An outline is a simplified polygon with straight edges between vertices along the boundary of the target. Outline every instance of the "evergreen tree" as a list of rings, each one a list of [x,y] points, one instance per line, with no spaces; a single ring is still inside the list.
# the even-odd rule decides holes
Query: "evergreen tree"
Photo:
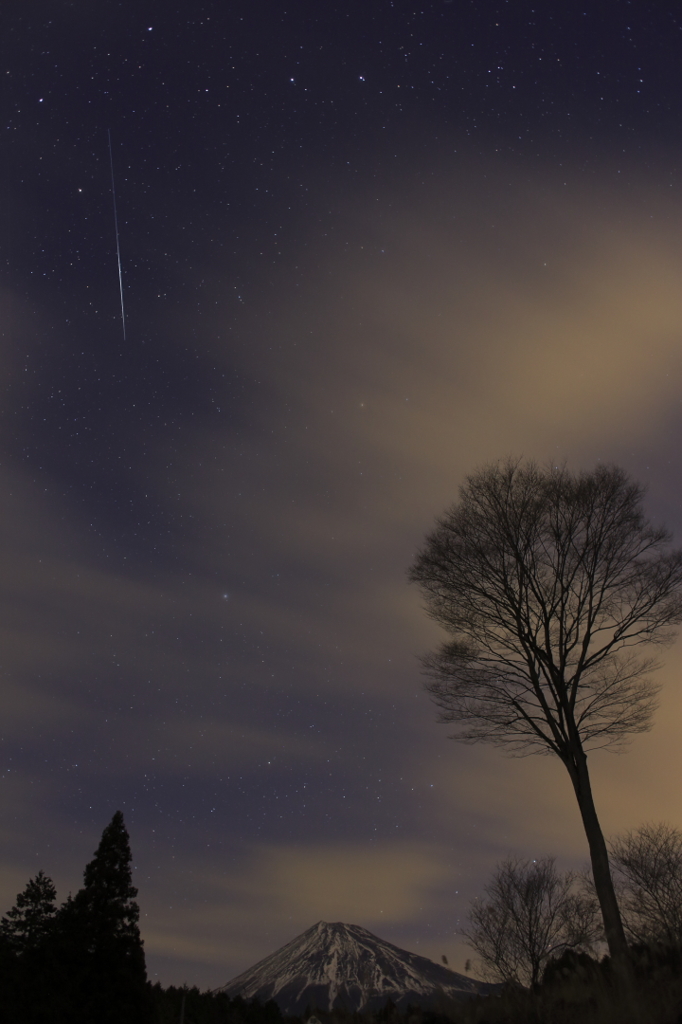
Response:
[[[60,999],[62,1016],[72,1024],[119,1024],[123,1020],[130,1024],[147,1024],[149,1017],[148,993],[144,952],[138,926],[139,908],[135,898],[138,892],[132,883],[130,844],[122,813],[118,811],[104,831],[94,858],[85,868],[83,887],[62,907],[57,924],[60,954],[63,966]]]
[[[24,1024],[41,1024],[51,1018],[51,996],[53,985],[53,946],[56,916],[56,889],[51,879],[41,871],[28,882],[22,893],[18,894],[15,906],[0,920],[0,989],[2,996],[0,1007],[0,1022],[10,1024],[20,1020]]]
[[[14,953],[20,955],[32,950],[36,950],[45,944],[53,927],[56,910],[55,902],[56,890],[52,880],[41,870],[34,879],[29,880],[24,890],[17,895],[16,904],[0,921],[0,935]]]

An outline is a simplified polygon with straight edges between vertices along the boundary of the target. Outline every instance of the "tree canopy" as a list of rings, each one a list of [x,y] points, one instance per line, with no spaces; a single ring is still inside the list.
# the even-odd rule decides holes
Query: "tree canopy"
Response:
[[[664,823],[647,823],[614,839],[610,843],[611,860],[615,870],[617,888],[626,931],[635,942],[660,944],[673,949],[682,949],[682,831]]]
[[[17,895],[16,903],[0,921],[0,935],[8,944],[10,949],[17,955],[22,955],[41,946],[49,936],[53,925],[56,911],[56,889],[51,879],[41,870],[34,878],[29,880],[24,890]]]
[[[484,976],[490,980],[529,985],[537,984],[548,961],[569,949],[582,952],[591,952],[601,936],[598,920],[598,909],[595,898],[579,884],[580,878],[573,873],[559,874],[552,857],[534,861],[508,859],[499,864],[485,891],[485,898],[472,901],[469,913],[469,924],[464,933],[469,944],[478,955]]]
[[[682,617],[682,552],[668,550],[669,534],[645,521],[642,506],[643,489],[616,467],[599,467],[593,472],[574,475],[562,468],[545,471],[512,460],[469,477],[459,499],[438,522],[410,571],[410,578],[422,588],[429,613],[452,637],[425,660],[432,696],[441,709],[443,720],[458,724],[457,739],[492,742],[516,752],[550,752],[569,759],[576,731],[584,749],[619,744],[629,735],[649,728],[658,688],[649,676],[654,659],[636,654],[639,645],[668,643]]]

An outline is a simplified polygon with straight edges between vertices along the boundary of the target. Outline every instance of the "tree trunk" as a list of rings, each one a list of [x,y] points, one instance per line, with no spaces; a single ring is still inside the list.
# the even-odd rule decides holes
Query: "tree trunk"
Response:
[[[580,749],[573,753],[567,766],[575,791],[589,847],[594,882],[603,917],[605,934],[610,956],[619,973],[625,977],[630,977],[630,962],[629,953],[609,865],[608,852],[594,804],[585,752]]]

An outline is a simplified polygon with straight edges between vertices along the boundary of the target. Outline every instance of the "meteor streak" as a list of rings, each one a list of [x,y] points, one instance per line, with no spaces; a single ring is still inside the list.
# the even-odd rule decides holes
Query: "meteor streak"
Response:
[[[123,336],[124,342],[126,339],[126,332],[123,291],[121,259],[120,254],[119,235],[115,187],[113,161],[111,137],[110,129],[108,129],[108,135],[111,177],[111,185],[113,202],[116,242],[120,297],[121,313]]]

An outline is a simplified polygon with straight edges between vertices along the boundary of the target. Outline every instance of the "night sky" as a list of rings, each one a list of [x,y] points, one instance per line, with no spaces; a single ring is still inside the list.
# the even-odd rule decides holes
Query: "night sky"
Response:
[[[0,351],[1,723],[0,914],[40,868],[53,877],[61,900],[77,889],[104,827],[120,808],[130,831],[149,974],[153,980],[215,988],[320,919],[358,924],[399,945],[462,969],[469,952],[458,935],[467,907],[501,857],[556,855],[561,868],[582,867],[588,853],[566,771],[548,758],[507,759],[496,750],[452,744],[423,690],[418,657],[440,638],[404,575],[426,533],[469,471],[509,453],[584,468],[615,461],[648,486],[647,512],[682,539],[682,182],[682,17],[677,3],[545,3],[436,0],[153,2],[6,0],[2,13],[2,347]],[[606,834],[662,819],[681,828],[682,646],[664,656],[662,706],[653,729],[624,755],[591,757],[596,798]],[[111,130],[126,326],[122,329],[107,131]]]

